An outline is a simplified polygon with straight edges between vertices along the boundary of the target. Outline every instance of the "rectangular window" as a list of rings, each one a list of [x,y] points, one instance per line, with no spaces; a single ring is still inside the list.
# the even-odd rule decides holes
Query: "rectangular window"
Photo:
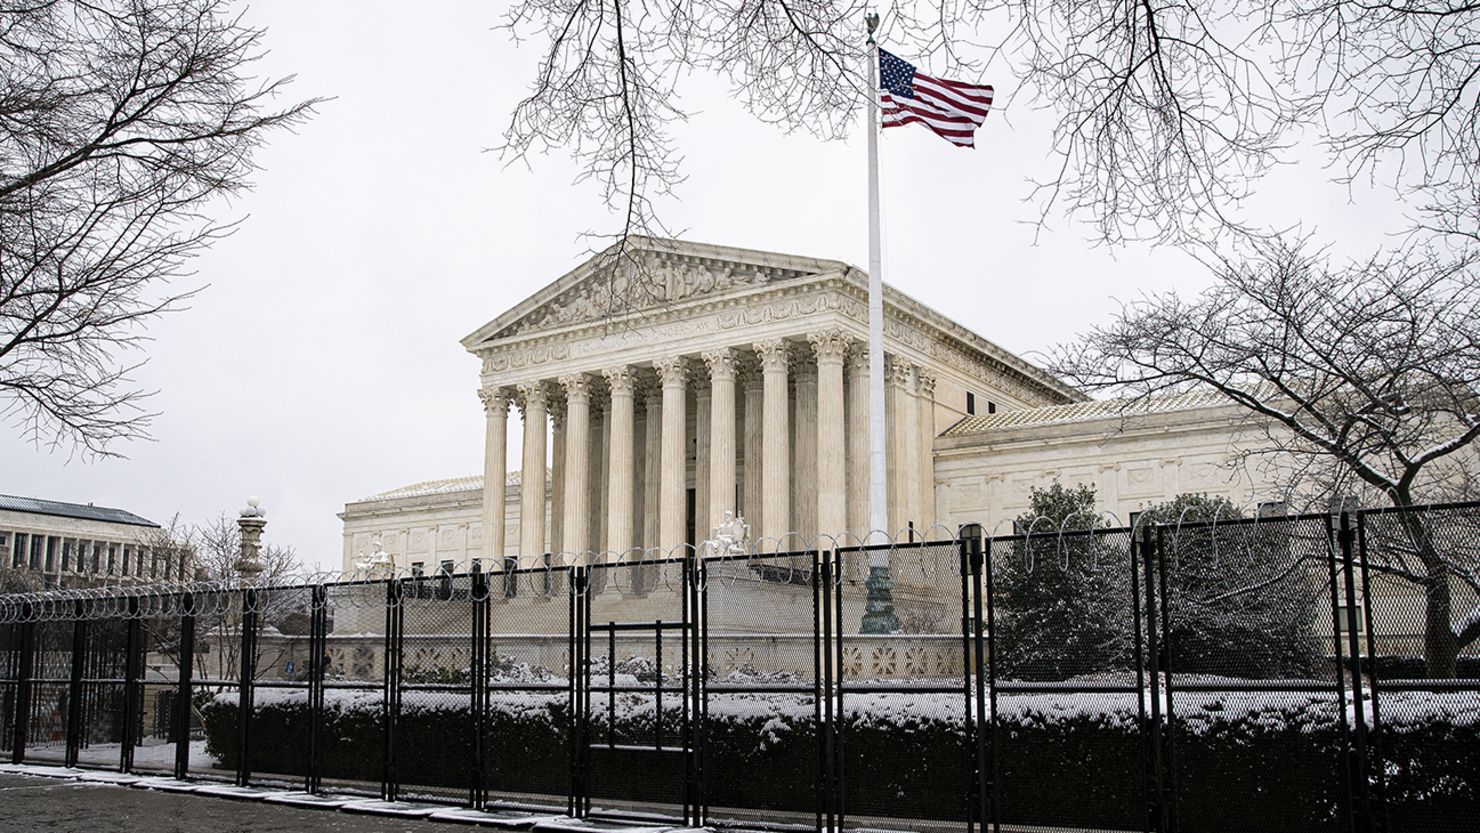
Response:
[[[114,575],[116,571],[117,545],[113,544],[107,544],[107,556],[106,571],[109,576]]]
[[[411,573],[412,577],[417,578],[424,576],[424,562],[419,561],[411,563]]]
[[[64,539],[62,543],[62,551],[61,556],[60,571],[64,572],[69,571],[71,563],[71,556],[74,543],[72,539]]]
[[[965,408],[968,415],[976,415],[976,403],[975,394],[970,391],[966,391],[966,404]]]
[[[45,571],[49,573],[55,570],[58,553],[60,546],[60,538],[53,536],[49,536],[46,541],[45,557],[44,559]]]
[[[24,564],[28,540],[28,536],[24,533],[17,532],[14,536],[14,541],[11,567],[17,569],[21,568]]]
[[[46,542],[45,536],[31,535],[31,547],[29,565],[32,569],[41,569],[43,548]]]
[[[988,401],[987,406],[988,414],[995,414],[997,411],[997,406],[995,402]]]
[[[1356,631],[1359,635],[1365,632],[1365,614],[1362,603],[1360,601],[1355,604],[1339,604],[1337,608],[1337,633],[1345,635],[1348,631],[1349,617],[1354,615],[1356,619]]]
[[[102,548],[103,546],[101,542],[93,541],[92,547],[91,573],[96,575],[101,573],[102,561]]]
[[[133,548],[126,544],[122,548],[122,553],[120,561],[120,575],[125,576],[130,576],[132,549]]]

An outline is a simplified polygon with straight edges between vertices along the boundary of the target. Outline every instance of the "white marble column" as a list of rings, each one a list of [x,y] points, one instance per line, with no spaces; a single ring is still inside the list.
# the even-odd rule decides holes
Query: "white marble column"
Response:
[[[563,495],[563,550],[577,557],[584,555],[589,549],[589,497],[590,388],[588,378],[583,374],[574,374],[560,379],[566,393]]]
[[[890,534],[900,541],[905,540],[909,524],[914,518],[910,508],[919,500],[914,461],[918,446],[912,427],[917,414],[910,391],[913,372],[911,364],[889,354],[886,358],[885,374],[888,456],[887,460]]]
[[[482,513],[483,553],[485,557],[497,560],[502,558],[505,544],[507,448],[507,427],[510,396],[505,388],[482,388],[478,392],[486,414],[484,480]]]
[[[643,515],[643,528],[642,547],[651,551],[659,546],[660,536],[660,467],[662,443],[663,398],[661,388],[650,379],[644,382],[644,422],[645,436],[644,440]]]
[[[587,539],[588,548],[597,553],[604,549],[605,537],[604,530],[606,519],[606,471],[609,460],[606,450],[609,441],[606,434],[609,422],[609,404],[602,390],[594,390],[592,395],[588,474]],[[593,386],[600,386],[599,382],[593,379]]]
[[[850,349],[847,361],[846,450],[847,530],[858,542],[866,541],[869,530],[869,441],[868,356],[866,344],[854,343]]]
[[[769,539],[768,546],[786,548],[795,544],[784,538],[791,531],[790,504],[789,394],[788,381],[789,348],[785,340],[777,338],[757,343],[755,349],[762,366],[763,382],[762,473],[763,484],[762,505],[762,536]]]
[[[812,363],[809,349],[803,345],[792,359],[794,402],[792,489],[792,525],[800,537],[799,545],[810,547],[817,538],[818,497],[817,488],[818,459],[817,432],[818,392],[818,375],[816,366]]]
[[[566,552],[564,529],[565,514],[566,458],[565,404],[562,393],[552,393],[549,403],[551,430],[549,520],[548,551],[556,555]]]
[[[520,385],[519,390],[522,401],[521,410],[524,422],[521,477],[520,536],[519,557],[525,566],[536,564],[545,551],[545,521],[546,439],[548,428],[547,392],[542,381]]]
[[[627,553],[633,547],[634,496],[638,489],[634,469],[634,392],[632,370],[626,366],[603,371],[610,388],[609,422],[610,430],[608,473],[607,528],[605,548],[621,554]]]
[[[708,515],[703,521],[710,531],[721,524],[725,512],[735,512],[736,478],[736,358],[734,349],[726,348],[705,353],[704,358],[709,374],[711,390],[711,406],[709,451],[710,469],[708,479],[709,490]]]
[[[700,372],[694,382],[694,438],[695,452],[694,469],[695,519],[694,541],[695,547],[709,538],[712,531],[708,524],[710,513],[711,440],[712,390],[706,372]]]
[[[763,488],[764,484],[762,458],[763,412],[763,378],[758,366],[750,365],[744,374],[743,453],[744,477],[742,513],[751,527],[752,536],[759,536],[763,521]]]
[[[687,364],[685,358],[664,358],[654,363],[661,381],[661,434],[659,511],[659,531],[658,546],[668,555],[678,554],[679,548],[685,543],[686,511],[686,428]]]
[[[918,527],[922,536],[929,538],[931,528],[935,522],[935,505],[933,451],[935,433],[934,426],[934,396],[936,377],[921,367],[916,368],[916,403],[917,407],[916,436],[919,445],[917,453],[918,467]]]
[[[840,330],[830,330],[809,336],[817,364],[816,434],[816,474],[817,538],[819,547],[829,547],[842,540],[847,524],[845,417],[844,363],[850,343]]]

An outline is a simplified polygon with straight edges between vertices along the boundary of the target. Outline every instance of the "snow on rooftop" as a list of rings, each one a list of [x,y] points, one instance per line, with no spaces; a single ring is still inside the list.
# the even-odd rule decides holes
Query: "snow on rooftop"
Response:
[[[447,494],[468,491],[482,492],[484,481],[483,475],[472,476],[423,481],[368,496],[356,502],[363,502]],[[521,472],[512,471],[507,474],[506,485],[517,486],[521,483]]]
[[[946,437],[969,436],[1002,429],[1075,423],[1104,419],[1147,415],[1222,406],[1228,404],[1226,397],[1216,391],[1200,390],[1191,392],[1155,395],[1147,398],[1098,400],[1059,405],[1000,411],[996,413],[966,417],[943,433]]]

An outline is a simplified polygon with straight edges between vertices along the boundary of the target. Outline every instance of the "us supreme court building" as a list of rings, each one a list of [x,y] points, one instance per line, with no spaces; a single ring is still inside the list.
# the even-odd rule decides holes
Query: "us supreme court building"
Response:
[[[366,554],[380,551],[399,568],[463,570],[505,557],[530,567],[584,557],[616,560],[652,550],[673,551],[708,540],[730,512],[749,525],[749,547],[773,550],[858,542],[868,534],[868,439],[867,274],[841,261],[671,240],[637,238],[624,258],[598,254],[468,335],[461,345],[482,362],[476,401],[485,416],[485,459],[443,480],[412,484],[347,503],[342,514],[345,570]],[[1026,507],[1033,486],[1093,484],[1106,516],[1127,525],[1138,509],[1185,492],[1223,495],[1244,506],[1272,497],[1270,483],[1235,463],[1245,442],[1242,413],[1210,394],[1170,395],[1134,403],[1098,401],[895,288],[886,286],[884,332],[889,534],[897,539],[949,537],[962,522],[1001,531]],[[522,432],[520,459],[510,459],[511,428]]]

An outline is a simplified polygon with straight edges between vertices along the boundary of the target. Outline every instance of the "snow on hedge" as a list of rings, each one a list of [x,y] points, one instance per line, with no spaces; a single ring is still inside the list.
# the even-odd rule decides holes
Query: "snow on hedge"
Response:
[[[1233,691],[1176,693],[1171,705],[1184,731],[1200,733],[1236,722],[1254,730],[1285,731],[1296,725],[1304,732],[1331,726],[1338,721],[1340,705],[1333,691],[1261,692]],[[997,699],[998,720],[1025,727],[1078,723],[1098,724],[1109,729],[1135,731],[1140,714],[1134,693],[1057,693],[1019,694],[1000,692]],[[960,731],[964,722],[963,698],[958,694],[901,692],[844,695],[843,714],[854,728],[896,728],[907,732],[943,728]],[[761,724],[761,732],[771,735],[815,720],[815,699],[810,695],[709,692],[708,709],[710,720]],[[1382,693],[1380,704],[1383,726],[1392,732],[1436,723],[1480,727],[1480,699],[1472,692],[1410,692]],[[568,703],[565,691],[531,692],[491,690],[487,698],[490,711],[514,720],[562,721]],[[407,716],[466,712],[471,706],[468,692],[413,690],[402,692],[400,715]],[[381,690],[328,690],[324,692],[325,710],[342,713],[381,712],[383,699]],[[618,720],[643,725],[655,719],[657,700],[653,694],[618,693],[615,708]],[[308,707],[307,689],[256,689],[253,700],[255,710]],[[611,705],[603,692],[591,692],[592,719],[604,724]],[[666,720],[683,708],[679,696],[665,694],[662,702]],[[236,708],[239,694],[233,691],[215,694],[214,705]],[[1369,700],[1364,711],[1370,724],[1373,712]]]

